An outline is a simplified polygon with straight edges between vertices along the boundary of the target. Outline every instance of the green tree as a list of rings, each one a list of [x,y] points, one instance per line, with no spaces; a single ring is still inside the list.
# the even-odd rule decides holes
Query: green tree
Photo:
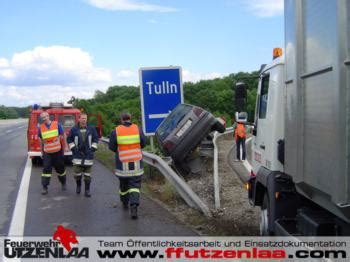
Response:
[[[15,109],[14,108],[6,107],[2,105],[0,107],[0,119],[15,119],[19,117],[19,115]]]

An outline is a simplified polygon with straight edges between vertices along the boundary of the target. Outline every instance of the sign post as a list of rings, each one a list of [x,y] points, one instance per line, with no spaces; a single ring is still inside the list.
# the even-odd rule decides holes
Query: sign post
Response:
[[[178,104],[183,103],[183,92],[181,71],[181,67],[152,67],[148,68],[142,68],[139,70],[140,88],[142,119],[143,130],[146,136],[154,135],[157,128],[160,124],[167,116]]]

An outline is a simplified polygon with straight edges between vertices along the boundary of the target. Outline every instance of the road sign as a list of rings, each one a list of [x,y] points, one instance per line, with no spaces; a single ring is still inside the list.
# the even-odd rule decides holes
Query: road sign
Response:
[[[143,130],[146,135],[153,135],[159,125],[163,120],[178,104],[183,103],[183,95],[182,84],[181,67],[155,67],[151,68],[142,68],[139,70],[140,86],[141,105],[143,125]]]

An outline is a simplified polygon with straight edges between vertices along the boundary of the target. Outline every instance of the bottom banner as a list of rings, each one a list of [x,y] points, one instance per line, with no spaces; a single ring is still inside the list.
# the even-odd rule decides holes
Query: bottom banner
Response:
[[[79,237],[71,230],[64,228],[55,232],[53,237],[1,237],[0,256],[3,261],[21,260],[26,261],[66,261],[70,259],[86,261],[113,260],[124,260],[140,261],[144,260],[161,261],[167,260],[182,261],[196,260],[200,261],[207,260],[225,261],[229,260],[248,261],[270,260],[287,261],[310,261],[314,260],[349,261],[349,251],[350,237],[344,237],[331,238],[325,237],[304,237],[298,238],[286,237]]]

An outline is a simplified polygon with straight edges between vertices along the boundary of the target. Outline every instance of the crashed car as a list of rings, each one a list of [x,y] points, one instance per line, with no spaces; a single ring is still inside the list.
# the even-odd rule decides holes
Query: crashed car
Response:
[[[194,149],[198,146],[203,139],[207,137],[210,132],[215,131],[222,133],[225,131],[224,122],[220,119],[215,118],[211,113],[197,106],[186,104],[179,104],[162,122],[157,129],[155,135],[161,150],[166,156],[170,156],[175,162],[180,162]]]

